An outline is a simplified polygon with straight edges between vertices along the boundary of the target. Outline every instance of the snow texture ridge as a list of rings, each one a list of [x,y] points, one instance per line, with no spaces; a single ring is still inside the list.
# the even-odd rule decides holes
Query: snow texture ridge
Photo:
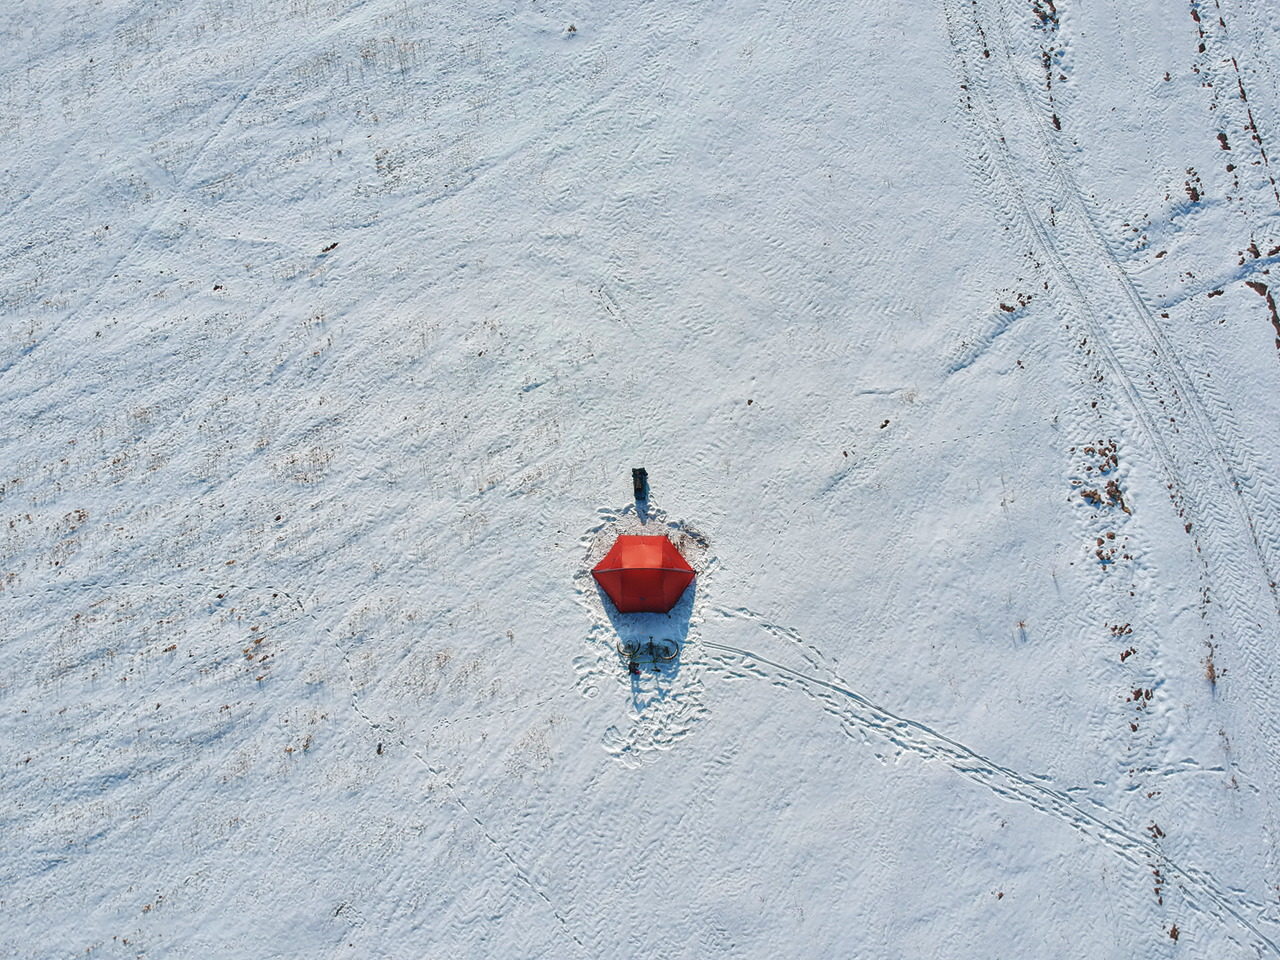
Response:
[[[1108,3],[1020,0],[724,5],[286,0],[17,1],[0,13],[0,406],[0,956],[19,958],[519,958],[1280,957],[1280,696],[1275,666],[1280,607],[1280,32],[1265,0]],[[589,573],[621,533],[669,535],[699,575],[670,614],[618,615]],[[647,468],[653,499],[632,503],[631,468]]]

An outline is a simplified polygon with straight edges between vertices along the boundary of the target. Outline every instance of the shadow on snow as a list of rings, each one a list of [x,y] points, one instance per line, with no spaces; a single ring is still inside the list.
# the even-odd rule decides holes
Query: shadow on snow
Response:
[[[666,698],[678,676],[685,644],[690,630],[690,622],[698,584],[697,578],[686,589],[674,607],[668,613],[621,613],[597,583],[597,592],[615,633],[614,644],[620,667],[629,673],[633,704],[638,711]]]

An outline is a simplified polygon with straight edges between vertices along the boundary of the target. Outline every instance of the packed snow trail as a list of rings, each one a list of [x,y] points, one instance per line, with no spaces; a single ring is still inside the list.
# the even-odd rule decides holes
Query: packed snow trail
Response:
[[[308,956],[770,958],[991,956],[1276,958],[1280,715],[1272,668],[1280,562],[1280,359],[1260,289],[1280,266],[1273,167],[1280,37],[1262,0],[1167,5],[991,0],[898,4],[616,5],[413,4],[386,0],[105,4],[20,0],[7,15],[0,114],[7,133],[0,202],[14,228],[0,263],[0,400],[9,414],[0,484],[0,726],[7,754],[0,827],[22,839],[3,860],[6,956]],[[631,499],[636,464],[709,539],[687,607],[670,623],[686,657],[631,678],[614,641],[647,637],[603,608],[582,556]],[[1132,513],[1082,497],[1105,437]],[[820,648],[750,611],[710,612],[727,595],[786,612]]]
[[[1181,866],[1153,843],[1083,809],[1062,792],[1038,783],[1030,777],[1008,768],[923,723],[895,714],[841,683],[816,677],[744,648],[703,640],[701,646],[740,658],[745,665],[762,664],[799,683],[810,697],[823,702],[825,710],[840,718],[844,724],[879,735],[896,746],[927,759],[942,760],[959,773],[993,791],[1004,799],[1025,804],[1040,812],[1060,820],[1081,833],[1100,842],[1135,868],[1146,870],[1149,857],[1167,864],[1167,873],[1181,880],[1189,891],[1198,892],[1207,903],[1207,912],[1225,924],[1233,920],[1251,933],[1274,956],[1280,957],[1280,946],[1235,906],[1208,873]],[[853,706],[841,706],[828,695],[833,693]]]

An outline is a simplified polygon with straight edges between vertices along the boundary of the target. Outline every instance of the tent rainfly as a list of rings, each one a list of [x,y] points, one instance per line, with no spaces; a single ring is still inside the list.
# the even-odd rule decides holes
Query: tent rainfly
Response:
[[[666,536],[621,535],[605,556],[592,570],[593,576],[621,613],[650,612],[669,612],[695,577],[695,573],[686,560]]]

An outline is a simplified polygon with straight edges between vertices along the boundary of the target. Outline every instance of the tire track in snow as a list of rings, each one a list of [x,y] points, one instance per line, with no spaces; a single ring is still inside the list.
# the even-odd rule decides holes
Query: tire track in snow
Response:
[[[1188,514],[1197,508],[1204,519],[1188,526],[1200,565],[1203,596],[1202,617],[1207,619],[1209,596],[1219,599],[1227,616],[1209,622],[1209,649],[1216,652],[1224,638],[1233,637],[1238,642],[1222,646],[1219,660],[1233,658],[1244,668],[1232,671],[1233,685],[1251,723],[1262,721],[1269,731],[1268,742],[1280,735],[1280,699],[1272,683],[1272,636],[1262,625],[1272,612],[1280,618],[1277,574],[1280,570],[1280,494],[1228,404],[1207,379],[1198,387],[1173,341],[1127,269],[1080,184],[1036,102],[1036,93],[1019,69],[1005,0],[971,0],[976,29],[995,40],[1040,150],[1034,168],[1052,174],[1071,208],[1056,211],[1060,222],[1072,211],[1083,228],[1082,244],[1094,250],[1101,276],[1111,275],[1131,310],[1114,310],[1109,316],[1137,328],[1138,347],[1130,352],[1154,389],[1157,382],[1168,388],[1179,410],[1176,424],[1160,398],[1160,410],[1139,418],[1149,437],[1163,445],[1165,474],[1175,485]],[[1266,262],[1262,259],[1243,265],[1217,287],[1245,277]],[[1218,65],[1232,64],[1245,108],[1249,109],[1235,56],[1223,53]],[[1260,570],[1270,601],[1246,568],[1250,553]],[[986,16],[990,30],[983,31],[979,18],[980,4],[992,4],[995,16]],[[1280,761],[1265,752],[1262,759],[1275,773]],[[1201,37],[1217,43],[1226,41],[1202,30]],[[1247,129],[1257,129],[1250,109]],[[995,117],[995,102],[988,98],[991,117]],[[1274,832],[1276,821],[1268,815],[1268,828]],[[1212,57],[1200,69],[1211,70]]]
[[[1248,135],[1262,164],[1262,172],[1267,178],[1276,205],[1280,207],[1280,189],[1274,175],[1264,141],[1247,94],[1237,55],[1230,52],[1228,43],[1229,31],[1221,0],[1213,0],[1217,22],[1221,29],[1221,36],[1212,32],[1212,18],[1201,17],[1197,24],[1201,31],[1202,42],[1223,48],[1220,63],[1230,62],[1240,103],[1244,109],[1246,121],[1235,120],[1239,127]]]
[[[891,712],[841,682],[838,674],[827,680],[740,647],[703,640],[700,645],[742,661],[745,673],[769,680],[768,668],[775,672],[775,677],[799,686],[809,697],[824,704],[824,710],[838,717],[844,725],[879,736],[899,748],[928,760],[941,760],[957,772],[1011,802],[1020,803],[1064,823],[1085,836],[1100,843],[1136,869],[1145,872],[1153,858],[1164,864],[1166,877],[1178,879],[1189,893],[1198,894],[1204,910],[1222,923],[1242,925],[1271,955],[1280,957],[1280,946],[1249,919],[1206,872],[1181,865],[1154,843],[1088,811],[1063,792],[1001,764],[924,723]],[[795,632],[772,624],[749,611],[746,618],[797,643],[812,656],[818,649],[802,640]]]
[[[967,17],[956,0],[944,0],[943,13],[963,88],[970,100],[969,115],[977,131],[993,190],[1016,217],[1012,227],[1021,229],[1046,261],[1116,381],[1155,454],[1174,502],[1192,523],[1189,528],[1203,580],[1204,596],[1219,599],[1223,610],[1211,632],[1240,639],[1225,649],[1241,658],[1236,676],[1251,684],[1249,698],[1266,706],[1252,711],[1273,739],[1280,738],[1280,711],[1276,693],[1265,681],[1271,669],[1261,619],[1280,615],[1280,600],[1269,554],[1272,534],[1261,535],[1244,500],[1246,488],[1226,463],[1225,454],[1197,405],[1201,402],[1177,374],[1167,338],[1158,330],[1140,293],[1107,246],[1077,185],[1066,175],[1062,158],[1046,149],[1047,132],[1038,116],[1024,117],[1035,126],[1041,156],[1027,158],[1015,155],[1007,140],[987,73],[991,41],[979,18],[978,0],[969,0],[973,30],[966,35],[959,23]],[[1109,280],[1107,300],[1121,308],[1101,309],[1077,277],[1067,258],[1094,248],[1088,275],[1098,281]],[[1051,229],[1034,208],[1057,197],[1028,196],[1027,180],[1040,184],[1056,182],[1069,197],[1065,208],[1058,210]],[[1126,335],[1125,313],[1136,314],[1145,337],[1138,343]],[[1176,422],[1169,414],[1160,387],[1165,385],[1182,416]],[[1251,557],[1263,574],[1261,584],[1243,567],[1243,557]],[[1033,164],[1035,177],[1023,178],[1016,173],[1019,158]],[[1280,505],[1262,504],[1264,514],[1280,516]],[[1000,37],[1005,60],[1011,60],[1006,40]],[[1024,88],[1020,100],[1031,113]],[[1179,432],[1178,424],[1189,425],[1187,436]],[[1161,426],[1165,420],[1174,421],[1168,431]],[[1266,757],[1274,769],[1278,759]]]
[[[1033,209],[1013,168],[1013,158],[1000,124],[992,96],[963,53],[967,43],[957,35],[953,16],[946,12],[947,25],[963,81],[963,89],[976,101],[981,91],[981,103],[975,101],[974,122],[984,142],[985,154],[996,182],[1009,206],[1019,215],[1026,233],[1048,261],[1061,284],[1078,304],[1081,316],[1091,336],[1100,347],[1109,366],[1119,382],[1131,409],[1140,422],[1168,473],[1177,479],[1176,461],[1168,447],[1163,434],[1151,423],[1151,414],[1137,387],[1135,379],[1129,375],[1110,339],[1103,336],[1100,319],[1103,315],[1069,269],[1044,222]]]
[[[1247,723],[1261,728],[1263,745],[1280,737],[1280,699],[1273,685],[1270,622],[1278,610],[1273,549],[1280,540],[1273,531],[1280,508],[1267,482],[1244,484],[1204,411],[1174,350],[1133,280],[1121,266],[1016,67],[1003,23],[996,24],[990,37],[982,22],[979,0],[944,0],[943,11],[963,86],[971,99],[970,117],[987,158],[993,191],[1017,216],[1011,226],[1027,231],[1054,272],[1059,288],[1073,300],[1091,340],[1109,366],[1158,461],[1175,507],[1185,515],[1199,573],[1200,610],[1209,639],[1232,667],[1232,683],[1224,692]],[[1234,773],[1264,789],[1280,769],[1280,758],[1261,748],[1253,760],[1265,774],[1249,775],[1237,764]],[[1016,152],[1004,134],[1022,130],[1019,118],[1034,129],[1013,143],[1030,142],[1032,149]],[[1016,102],[1013,130],[1005,131],[997,106]],[[1089,276],[1089,287],[1105,306],[1100,311],[1076,276]],[[1035,209],[1048,202],[1053,215],[1047,225]],[[1002,59],[1013,80],[1002,79],[997,70]],[[1072,270],[1070,257],[1090,255]],[[1264,829],[1273,833],[1274,819],[1268,815]],[[1250,568],[1251,562],[1262,571],[1262,583]],[[1234,418],[1219,419],[1234,431]],[[1019,161],[1030,175],[1017,176]],[[966,19],[973,25],[966,31],[959,24]],[[989,42],[995,57],[983,55]],[[1020,89],[1005,91],[1010,82]]]
[[[1177,350],[1156,320],[1150,307],[1119,259],[1072,173],[1069,164],[1050,136],[1036,109],[1025,81],[1017,68],[1006,28],[1003,4],[997,0],[994,32],[999,38],[1003,56],[1046,159],[1043,166],[1055,177],[1091,239],[1104,268],[1113,277],[1150,342],[1175,397],[1187,415],[1197,443],[1207,451],[1220,488],[1225,491],[1251,541],[1252,549],[1272,596],[1276,611],[1280,616],[1280,590],[1275,573],[1280,564],[1271,553],[1277,538],[1275,527],[1276,502],[1260,503],[1256,516],[1244,501],[1246,489],[1220,442],[1217,431],[1204,412],[1205,404],[1180,358]],[[1260,523],[1267,525],[1265,546],[1258,529]]]

